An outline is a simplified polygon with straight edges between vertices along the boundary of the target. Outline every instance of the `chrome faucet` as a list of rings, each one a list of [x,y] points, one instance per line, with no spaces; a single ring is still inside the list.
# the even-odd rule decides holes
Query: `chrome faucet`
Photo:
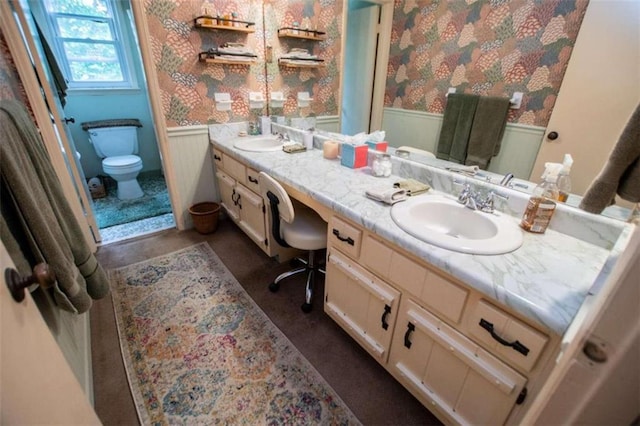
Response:
[[[508,186],[514,177],[513,173],[507,172],[502,179],[499,184],[502,186]]]
[[[486,198],[482,198],[481,194],[472,190],[470,184],[458,182],[454,180],[453,183],[457,185],[461,185],[463,188],[457,199],[458,203],[462,204],[466,207],[473,210],[478,210],[485,213],[492,213],[495,211],[494,202],[496,197],[506,200],[509,197],[492,191],[488,193]]]

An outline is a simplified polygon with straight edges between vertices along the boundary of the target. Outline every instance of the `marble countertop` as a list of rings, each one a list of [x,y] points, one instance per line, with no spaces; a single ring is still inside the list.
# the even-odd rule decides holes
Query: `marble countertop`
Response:
[[[391,187],[393,183],[404,178],[395,175],[385,178],[371,176],[368,168],[352,169],[342,166],[338,160],[325,160],[320,149],[292,154],[281,152],[248,152],[235,149],[229,138],[222,136],[210,141],[217,148],[236,157],[257,170],[267,172],[276,179],[308,195],[334,211],[452,275],[488,297],[504,304],[551,331],[563,335],[594,284],[605,279],[619,253],[624,247],[624,241],[618,243],[612,248],[607,248],[550,229],[543,235],[524,232],[524,244],[516,251],[503,255],[474,255],[455,252],[423,242],[406,233],[393,222],[390,213],[391,206],[366,198],[365,191],[372,188]],[[521,217],[509,216],[517,224]],[[620,240],[629,232],[623,231]]]

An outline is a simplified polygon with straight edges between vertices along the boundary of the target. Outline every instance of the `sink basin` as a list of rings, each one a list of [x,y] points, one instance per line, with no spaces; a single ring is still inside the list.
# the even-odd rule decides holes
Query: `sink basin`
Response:
[[[512,219],[497,212],[491,214],[472,210],[458,203],[454,200],[438,195],[423,195],[410,198],[406,201],[395,204],[391,209],[391,216],[395,223],[406,232],[423,241],[447,249],[460,252],[474,254],[492,255],[508,253],[520,247],[523,241],[522,231]]]
[[[246,137],[238,138],[234,143],[234,147],[243,151],[260,152],[277,151],[281,150],[283,144],[281,140],[274,136],[254,136],[250,137]]]

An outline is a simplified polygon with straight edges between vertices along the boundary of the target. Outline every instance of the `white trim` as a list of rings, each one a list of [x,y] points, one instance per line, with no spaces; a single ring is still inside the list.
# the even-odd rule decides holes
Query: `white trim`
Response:
[[[171,127],[167,128],[167,132],[169,137],[178,136],[190,136],[204,134],[208,134],[209,129],[208,125],[191,125],[193,126],[175,127]]]
[[[153,55],[150,44],[150,34],[145,16],[144,3],[139,1],[132,1],[131,3],[143,66],[144,73],[146,74],[146,80],[150,106],[154,123],[154,129],[158,146],[163,163],[169,197],[178,229],[181,230],[185,228],[182,227],[183,219],[179,217],[178,207],[184,204],[178,189],[177,180],[174,163],[169,147],[168,135],[166,131],[167,127],[162,105],[162,97],[160,91],[155,65],[153,61]]]
[[[382,129],[382,125],[384,113],[384,98],[386,87],[386,79],[387,77],[390,46],[393,20],[393,14],[394,2],[380,0],[375,3],[381,4],[378,46],[374,79],[374,87],[372,97],[372,103],[371,118],[369,126],[370,131]]]
[[[48,152],[55,171],[60,181],[63,191],[76,219],[81,226],[84,237],[92,252],[96,251],[97,247],[78,197],[78,193],[83,197],[83,191],[76,191],[73,180],[69,173],[61,150],[58,144],[58,136],[51,121],[51,117],[41,92],[38,80],[28,53],[24,44],[21,32],[13,18],[13,13],[7,1],[0,1],[0,21],[10,52],[15,64],[23,86],[36,119],[37,126],[41,133],[43,141]],[[24,27],[28,28],[21,8],[18,3],[13,3]],[[45,76],[41,62],[37,61],[35,65],[40,75]],[[44,84],[43,88],[50,99],[53,95],[48,84]],[[61,122],[59,115],[55,108],[51,109],[57,124]],[[63,137],[67,152],[74,152],[69,147],[67,139]],[[36,52],[35,46],[31,45],[31,49]],[[33,40],[29,37],[32,45]],[[64,130],[60,135],[64,135]]]

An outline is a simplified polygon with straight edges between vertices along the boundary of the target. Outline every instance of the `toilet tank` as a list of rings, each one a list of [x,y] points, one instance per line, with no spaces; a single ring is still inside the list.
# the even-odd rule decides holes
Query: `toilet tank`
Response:
[[[93,128],[88,130],[90,142],[92,143],[97,154],[101,158],[137,154],[138,150],[137,126],[125,126],[123,127],[113,127]]]

